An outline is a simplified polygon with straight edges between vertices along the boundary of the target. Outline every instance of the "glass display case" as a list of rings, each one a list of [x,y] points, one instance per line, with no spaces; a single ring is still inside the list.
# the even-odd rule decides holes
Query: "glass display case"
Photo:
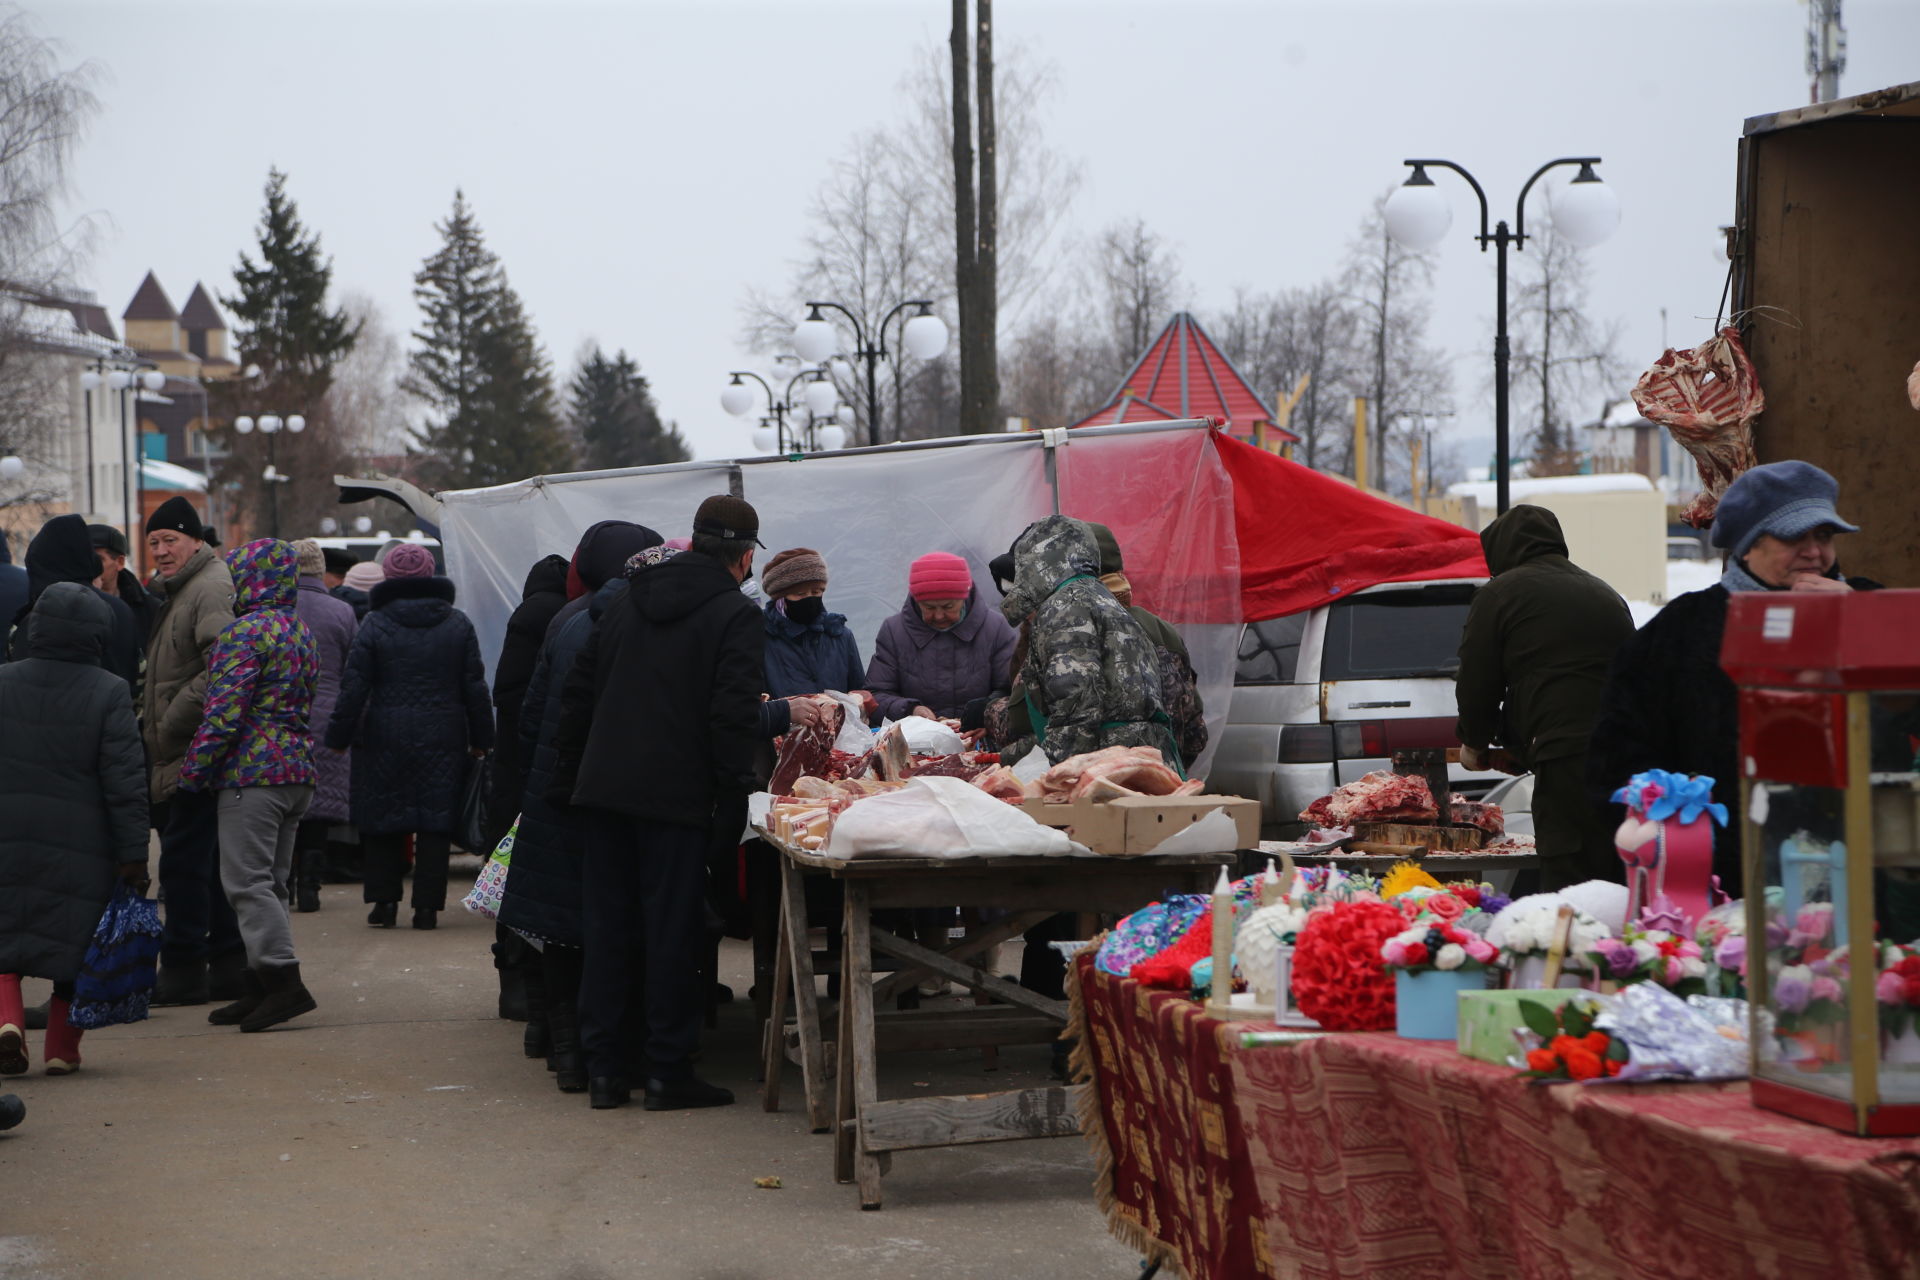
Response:
[[[1915,772],[1920,736],[1920,590],[1846,593],[1737,593],[1730,602],[1721,661],[1739,689],[1739,759],[1754,1101],[1758,1105],[1862,1135],[1920,1135],[1920,783]]]

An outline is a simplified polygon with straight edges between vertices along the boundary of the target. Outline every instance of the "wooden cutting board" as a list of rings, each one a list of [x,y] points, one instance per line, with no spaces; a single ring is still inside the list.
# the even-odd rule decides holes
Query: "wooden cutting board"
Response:
[[[1477,827],[1462,825],[1442,825],[1428,826],[1397,823],[1355,823],[1354,830],[1356,843],[1402,846],[1422,846],[1428,849],[1461,852],[1481,849],[1486,842],[1486,833]]]

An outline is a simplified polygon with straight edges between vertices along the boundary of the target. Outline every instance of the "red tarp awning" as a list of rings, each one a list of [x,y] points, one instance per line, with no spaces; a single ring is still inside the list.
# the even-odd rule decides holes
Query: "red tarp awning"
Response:
[[[1384,582],[1488,576],[1488,570],[1477,534],[1462,527],[1366,494],[1348,484],[1239,441],[1219,431],[1211,433],[1219,458],[1232,479],[1244,620],[1259,621],[1298,612]]]

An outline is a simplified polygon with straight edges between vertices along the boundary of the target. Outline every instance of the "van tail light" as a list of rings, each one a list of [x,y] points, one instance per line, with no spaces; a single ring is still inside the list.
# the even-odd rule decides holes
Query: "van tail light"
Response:
[[[1459,743],[1454,731],[1455,721],[1450,716],[1388,720],[1341,721],[1330,724],[1283,726],[1278,761],[1289,764],[1320,763],[1350,759],[1382,759],[1398,751],[1457,747]]]
[[[1279,762],[1285,764],[1329,763],[1336,759],[1333,725],[1289,725],[1282,728],[1279,749]]]

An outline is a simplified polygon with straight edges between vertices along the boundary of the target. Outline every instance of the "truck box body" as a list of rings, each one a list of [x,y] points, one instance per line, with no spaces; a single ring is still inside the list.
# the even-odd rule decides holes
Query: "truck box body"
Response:
[[[1734,307],[1767,402],[1755,428],[1756,451],[1762,463],[1799,458],[1823,467],[1840,481],[1839,510],[1863,530],[1841,541],[1841,568],[1896,586],[1920,586],[1920,537],[1915,537],[1915,477],[1920,474],[1920,416],[1908,401],[1907,381],[1920,353],[1920,82],[1747,120],[1741,143],[1736,214]]]

